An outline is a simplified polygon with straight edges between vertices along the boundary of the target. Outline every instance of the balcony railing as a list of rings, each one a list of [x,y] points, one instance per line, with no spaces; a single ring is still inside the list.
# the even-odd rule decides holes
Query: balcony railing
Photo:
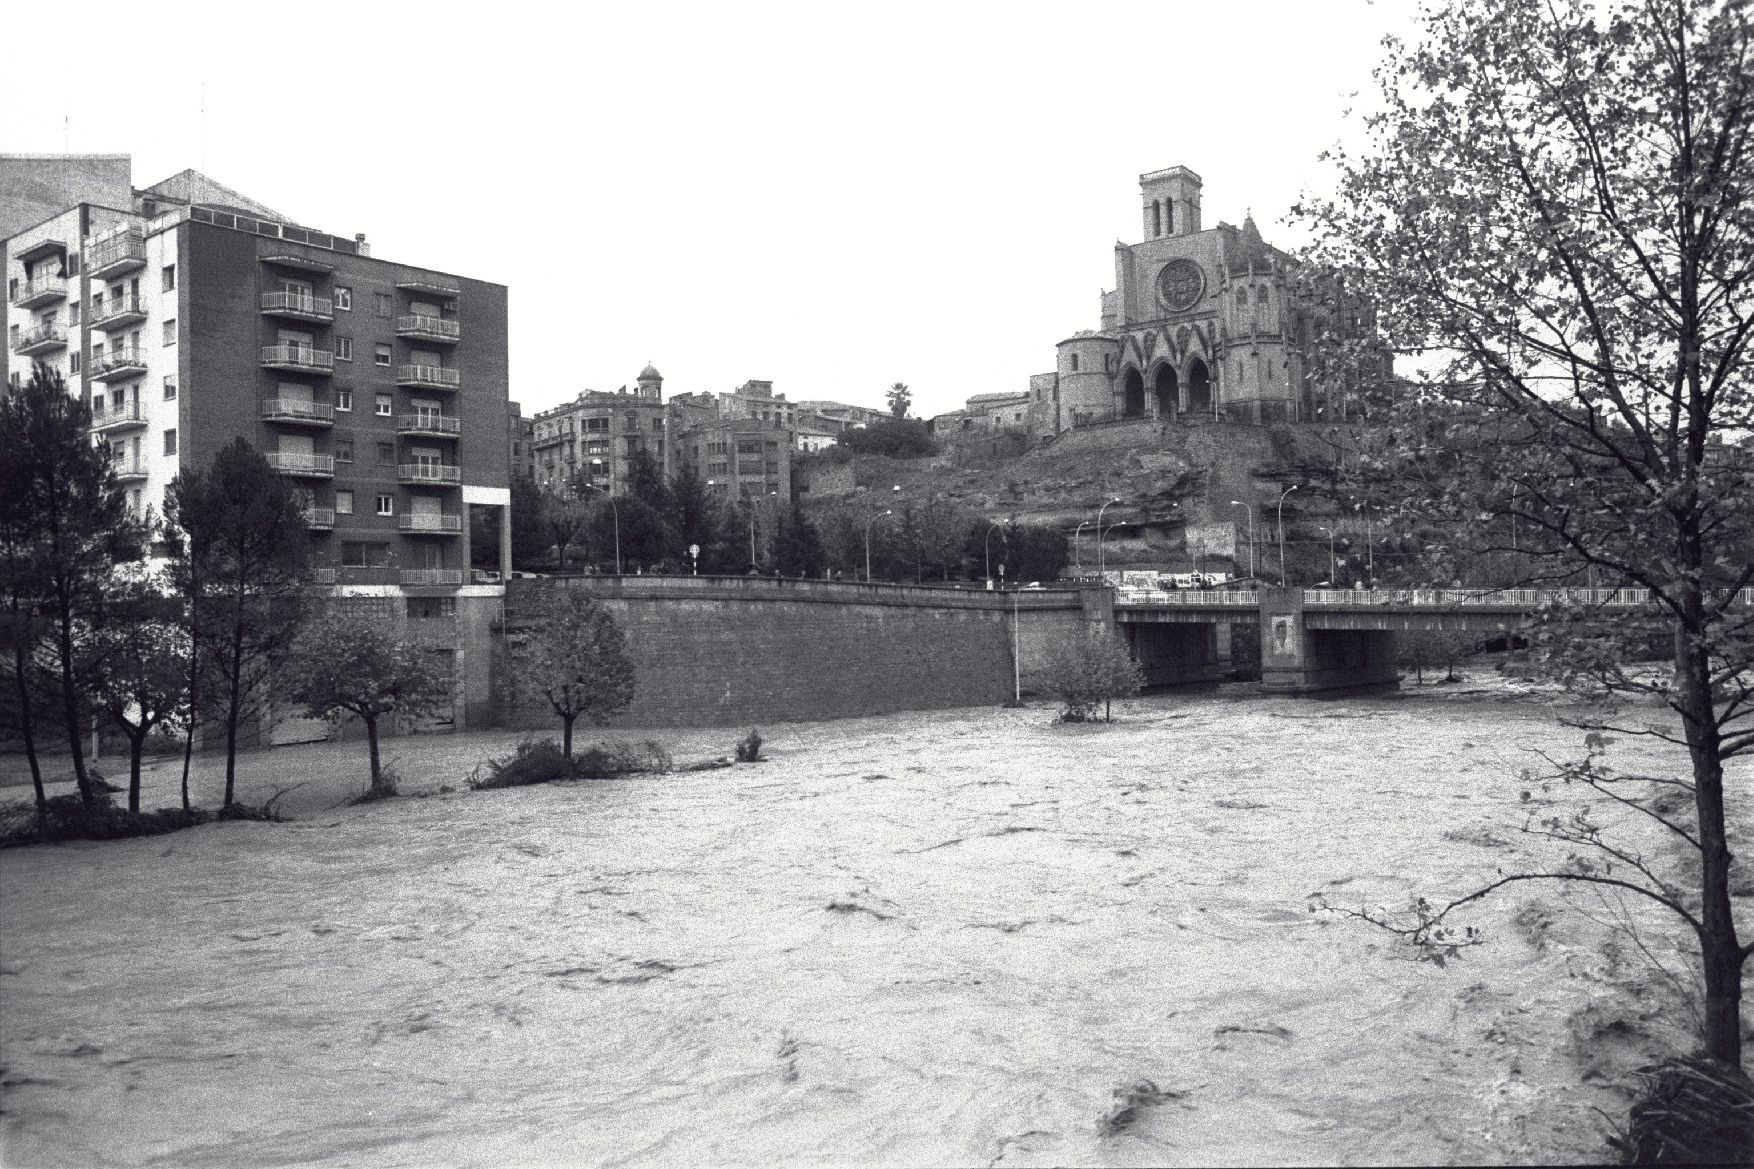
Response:
[[[138,403],[124,403],[121,409],[100,413],[94,410],[91,426],[93,433],[104,433],[128,429],[145,425],[146,421]]]
[[[454,342],[460,339],[460,323],[455,320],[421,314],[399,315],[396,324],[397,336],[446,342]]]
[[[462,569],[436,568],[425,569],[403,569],[400,573],[400,580],[403,585],[416,585],[437,586],[462,585]]]
[[[144,464],[136,462],[117,461],[113,465],[115,475],[118,481],[125,482],[139,481],[148,477],[148,469]]]
[[[279,472],[290,475],[320,477],[333,477],[334,461],[332,456],[291,452],[269,451],[264,455],[270,467]]]
[[[334,407],[330,404],[291,399],[272,399],[261,402],[261,417],[266,421],[330,427],[333,423]]]
[[[102,354],[94,354],[88,368],[91,377],[99,381],[135,375],[145,371],[147,362],[145,352],[134,347],[114,349]]]
[[[462,520],[460,515],[439,515],[414,513],[400,516],[398,524],[400,530],[407,533],[448,535],[461,533],[462,527]]]
[[[308,507],[302,510],[307,528],[317,531],[324,531],[333,529],[335,522],[336,513],[333,508],[315,507]]]
[[[333,352],[301,344],[279,344],[261,347],[261,362],[265,367],[331,374],[334,360]]]
[[[456,417],[423,413],[411,415],[399,415],[396,420],[396,427],[399,433],[409,434],[457,437],[460,431],[460,419]]]
[[[311,570],[311,579],[313,584],[322,585],[332,585],[336,583],[337,577],[337,570],[332,567],[319,567]]]
[[[92,327],[106,331],[139,322],[147,317],[147,311],[139,297],[132,295],[119,295],[111,298],[99,306],[95,305],[89,321]]]
[[[20,282],[12,298],[12,303],[16,306],[23,308],[35,307],[66,298],[68,281],[64,278],[57,276],[43,276],[33,280]]]
[[[13,347],[18,354],[25,356],[33,356],[65,347],[67,343],[66,334],[60,325],[53,323],[43,323],[34,328],[21,332]]]
[[[88,251],[86,266],[90,276],[95,279],[111,279],[145,265],[146,249],[143,235],[137,231],[128,231],[97,244]]]
[[[460,483],[460,466],[427,463],[399,464],[398,469],[398,481],[407,484],[455,485]]]
[[[334,313],[332,299],[299,292],[281,291],[271,291],[260,294],[260,309],[265,314],[309,320],[332,321]]]
[[[396,380],[399,385],[455,389],[460,387],[460,371],[450,368],[419,364],[407,364],[398,366]]]

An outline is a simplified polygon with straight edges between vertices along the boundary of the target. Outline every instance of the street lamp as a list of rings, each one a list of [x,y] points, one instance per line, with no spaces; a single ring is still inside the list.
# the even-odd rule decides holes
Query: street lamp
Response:
[[[1232,500],[1230,505],[1246,507],[1248,519],[1249,560],[1250,577],[1254,577],[1258,575],[1256,560],[1256,551],[1254,527],[1254,507],[1241,501]]]
[[[892,510],[886,510],[872,517],[865,526],[865,581],[870,584],[871,578],[870,543],[872,525],[880,519],[892,514]]]
[[[612,494],[607,489],[591,483],[580,483],[585,490],[595,490],[601,492],[611,506],[614,519],[614,532],[616,571],[617,576],[622,574],[622,562],[619,538],[619,520],[618,507]]]
[[[1288,582],[1285,565],[1283,518],[1283,504],[1286,497],[1292,492],[1299,488],[1295,484],[1282,491],[1277,504],[1277,534],[1279,547],[1280,587],[1285,586]]]
[[[1081,521],[1075,530],[1074,541],[1074,554],[1078,576],[1083,577],[1083,570],[1080,539],[1082,528],[1092,521]]]
[[[984,541],[984,556],[986,570],[985,574],[988,580],[992,580],[990,553],[990,542],[991,536],[995,530],[1000,530],[1002,526],[997,523],[989,520],[989,528]],[[1008,549],[1009,533],[1006,529],[1004,538]]]
[[[1103,573],[1105,566],[1103,537],[1104,531],[1101,525],[1102,516],[1107,506],[1120,502],[1120,497],[1114,497],[1105,502],[1099,509],[1096,525],[1098,529],[1098,549],[1099,563],[1098,567],[1099,575]]]
[[[1333,529],[1325,526],[1318,529],[1328,534],[1330,546],[1330,571],[1328,575],[1328,580],[1330,587],[1340,587],[1336,581],[1337,571],[1335,548],[1335,533]]]

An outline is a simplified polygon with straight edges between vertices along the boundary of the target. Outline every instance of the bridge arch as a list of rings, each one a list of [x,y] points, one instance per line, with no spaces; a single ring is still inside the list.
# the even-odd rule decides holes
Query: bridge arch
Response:
[[[1121,417],[1126,418],[1137,418],[1144,416],[1145,396],[1144,383],[1140,370],[1130,365],[1126,368],[1122,381]]]

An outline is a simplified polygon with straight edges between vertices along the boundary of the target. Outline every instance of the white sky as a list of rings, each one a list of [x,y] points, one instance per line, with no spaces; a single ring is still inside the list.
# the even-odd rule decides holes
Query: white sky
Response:
[[[5,24],[12,51],[0,76],[0,152],[129,153],[138,187],[192,166],[306,225],[339,235],[365,232],[377,255],[510,285],[512,394],[530,414],[589,388],[629,386],[648,359],[664,373],[666,392],[729,390],[749,378],[769,379],[792,400],[821,397],[879,406],[890,383],[907,381],[921,415],[954,408],[971,393],[1025,390],[1029,374],[1053,368],[1055,342],[1098,323],[1098,292],[1113,285],[1112,243],[1139,240],[1138,174],[1179,163],[1204,177],[1203,225],[1253,214],[1270,243],[1301,242],[1279,223],[1299,194],[1326,181],[1317,156],[1343,134],[1353,94],[1370,92],[1382,34],[1410,30],[1412,0],[1162,0],[1139,4],[810,3],[354,4],[79,5],[76,26],[51,5],[15,5]]]

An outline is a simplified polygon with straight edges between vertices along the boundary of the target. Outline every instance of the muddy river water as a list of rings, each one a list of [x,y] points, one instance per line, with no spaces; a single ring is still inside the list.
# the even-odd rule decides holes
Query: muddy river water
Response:
[[[405,785],[428,796],[327,812],[284,824],[237,823],[122,844],[20,849],[0,855],[0,1037],[7,1165],[1008,1165],[1501,1163],[1602,1157],[1600,1108],[1624,1110],[1624,1072],[1682,1038],[1677,1005],[1615,927],[1619,905],[1582,893],[1560,912],[1548,893],[1517,892],[1479,907],[1489,943],[1444,966],[1410,960],[1380,931],[1308,911],[1312,893],[1346,904],[1404,904],[1413,893],[1445,894],[1552,852],[1518,829],[1534,749],[1576,755],[1581,734],[1558,727],[1551,705],[1491,688],[1325,703],[1226,695],[1152,697],[1124,704],[1114,726],[1058,727],[1046,709],[944,711],[772,729],[767,764],[508,792],[455,793],[466,751],[430,755]],[[1673,959],[1669,923],[1629,906],[1647,948]],[[1622,749],[1629,766],[1675,768],[1676,758],[1645,743]]]

